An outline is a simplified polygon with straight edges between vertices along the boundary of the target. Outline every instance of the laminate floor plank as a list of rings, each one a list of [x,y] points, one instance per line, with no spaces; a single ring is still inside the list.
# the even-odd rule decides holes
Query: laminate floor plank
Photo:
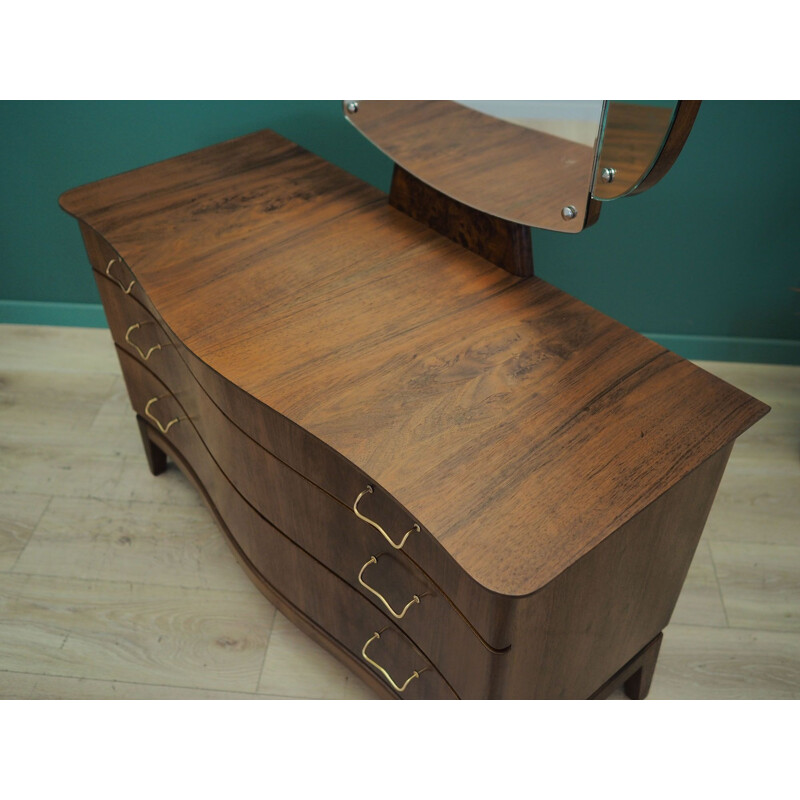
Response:
[[[228,545],[208,511],[203,507],[174,504],[169,505],[90,498],[54,497],[13,568],[14,572],[72,578],[91,576],[97,580],[141,583],[190,588],[219,589],[251,593],[258,592],[235,561]]]
[[[0,670],[31,672],[69,677],[174,685],[182,687],[251,692],[256,690],[275,611],[257,592],[231,592],[114,582],[4,573],[0,582]]]
[[[800,699],[800,634],[718,628],[671,624],[666,628],[649,698],[655,699]]]
[[[0,374],[1,397],[0,408],[3,442],[24,442],[28,444],[68,444],[88,431],[116,381],[113,376],[81,373],[35,372],[2,370]]]
[[[300,698],[329,699],[366,699],[375,697],[374,693],[335,658],[300,632],[284,615],[277,613],[258,688],[258,692]]]
[[[714,541],[710,546],[729,623],[731,627],[800,632],[800,546],[769,545],[738,542],[720,542]]]
[[[78,328],[55,326],[0,324],[0,370],[27,370],[34,363],[39,370],[50,372],[67,372],[90,373],[96,375],[119,375],[119,369],[110,332],[104,328]]]
[[[672,617],[671,624],[679,623],[720,627],[725,627],[727,622],[714,564],[708,543],[701,540],[695,555]]]
[[[764,544],[800,544],[800,458],[797,471],[790,469],[773,473],[756,469],[747,470],[737,466],[735,447],[732,463],[724,475],[703,536],[710,541],[737,541]]]
[[[220,691],[182,687],[112,681],[10,672],[0,672],[0,699],[31,700],[209,700],[268,700],[291,699],[253,693]]]
[[[51,498],[46,495],[0,493],[0,573],[10,570],[17,561],[28,543]]]

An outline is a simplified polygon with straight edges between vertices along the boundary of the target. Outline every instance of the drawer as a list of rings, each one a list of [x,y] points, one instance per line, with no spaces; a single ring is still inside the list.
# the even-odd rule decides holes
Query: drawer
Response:
[[[79,225],[90,264],[97,275],[102,275],[114,284],[115,290],[125,297],[132,297],[150,309],[150,302],[132,270],[124,260],[107,242],[84,223],[79,221]]]
[[[457,699],[456,693],[430,661],[399,628],[361,595],[274,527],[244,500],[213,460],[184,408],[162,382],[122,352],[120,358],[134,409],[143,418],[147,408],[153,421],[154,440],[175,451],[189,466],[202,486],[213,509],[251,566],[270,587],[312,622],[321,628],[354,658],[378,675],[394,693],[409,699]]]
[[[424,651],[463,698],[488,697],[492,679],[502,668],[506,654],[486,644],[436,585],[408,558],[388,545],[375,530],[362,524],[352,512],[256,444],[223,415],[183,367],[181,375],[168,383],[172,392],[221,471],[231,482],[244,499],[274,526],[354,588],[403,630]],[[165,428],[176,415],[154,395],[145,399],[144,412],[158,428]],[[143,371],[127,354],[119,355],[126,376]]]
[[[192,389],[196,382],[188,371],[164,325],[139,302],[124,294],[115,283],[95,272],[95,278],[113,339],[119,348],[144,365],[168,386],[173,393],[182,394],[188,392],[194,395]]]

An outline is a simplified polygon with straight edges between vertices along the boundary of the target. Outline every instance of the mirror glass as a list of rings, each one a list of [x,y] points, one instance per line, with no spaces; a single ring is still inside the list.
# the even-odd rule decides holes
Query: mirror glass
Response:
[[[599,151],[591,195],[600,200],[614,199],[634,192],[645,178],[658,157],[671,127],[677,106],[677,101],[621,101],[613,100],[606,103],[601,127]]]
[[[536,227],[576,234],[597,218],[599,207],[595,200],[610,200],[636,191],[657,158],[672,124],[676,101],[518,101],[514,100],[398,101],[343,101],[345,117],[399,166],[433,188],[462,203],[496,217]]]
[[[603,108],[603,101],[590,101],[495,100],[463,100],[455,102],[503,121],[535,130],[592,148],[596,145]]]

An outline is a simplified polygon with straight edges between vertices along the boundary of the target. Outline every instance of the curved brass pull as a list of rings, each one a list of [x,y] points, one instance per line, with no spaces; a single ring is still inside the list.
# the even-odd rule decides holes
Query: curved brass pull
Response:
[[[122,264],[121,259],[112,258],[109,262],[105,271],[106,276],[118,284],[125,294],[129,294],[136,283],[136,280],[132,280],[130,284],[126,289],[123,283],[119,279],[112,275],[110,271],[113,264],[118,261]]]
[[[145,407],[145,415],[156,424],[161,433],[166,434],[173,425],[179,422],[179,418],[173,418],[164,426],[150,411],[151,406],[157,401],[169,395],[167,395],[160,397],[153,397],[149,399]]]
[[[365,583],[362,576],[366,568],[372,564],[377,564],[377,557],[371,556],[369,561],[363,565],[358,575],[358,580],[360,584],[374,595],[378,597],[391,614],[398,620],[403,618],[411,606],[420,603],[420,598],[416,595],[408,602],[400,613],[395,612],[385,598],[375,589]]]
[[[137,344],[130,339],[130,334],[135,330],[141,327],[141,323],[135,323],[128,328],[125,335],[125,341],[138,352],[139,356],[145,361],[147,361],[154,351],[161,350],[163,346],[159,343],[149,348],[146,354],[139,348]]]
[[[415,522],[410,530],[406,532],[399,544],[395,544],[383,528],[378,524],[358,511],[358,504],[364,495],[373,493],[373,487],[369,484],[366,489],[359,494],[354,502],[353,509],[357,517],[375,528],[386,540],[394,549],[398,550],[402,549],[409,535],[413,532],[420,532],[420,527]]]
[[[387,670],[368,657],[366,653],[367,647],[374,641],[380,638],[380,632],[375,632],[371,638],[367,640],[362,649],[361,654],[364,660],[381,672],[388,682],[396,691],[400,693],[404,692],[407,687],[412,680],[419,678],[421,673],[425,671],[426,667],[418,671],[414,671],[410,677],[404,682],[402,686],[398,686],[388,673]]]

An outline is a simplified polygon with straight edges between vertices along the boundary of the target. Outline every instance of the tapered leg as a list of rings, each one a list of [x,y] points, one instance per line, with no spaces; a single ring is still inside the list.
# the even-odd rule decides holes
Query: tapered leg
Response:
[[[138,414],[136,418],[138,424],[146,456],[150,470],[153,475],[158,475],[162,473],[166,470],[167,462],[167,457],[163,450],[154,444],[149,436],[150,425]]]

